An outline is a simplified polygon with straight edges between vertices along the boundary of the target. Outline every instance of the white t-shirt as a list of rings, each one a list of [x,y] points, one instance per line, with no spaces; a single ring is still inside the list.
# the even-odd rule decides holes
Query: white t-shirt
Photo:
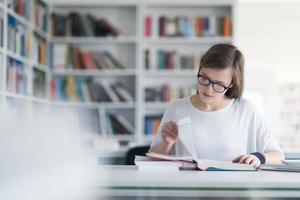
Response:
[[[275,150],[283,152],[270,130],[263,121],[259,112],[255,109],[254,105],[247,100],[242,98],[238,99],[232,99],[228,105],[219,110],[210,112],[202,111],[194,107],[189,97],[176,100],[170,104],[165,112],[156,136],[154,138],[151,146],[161,143],[161,127],[165,122],[170,121],[178,122],[181,118],[189,117],[191,118],[192,134],[195,148],[198,158],[203,159],[232,160],[240,155],[255,152],[265,152]],[[188,156],[188,152],[178,139],[172,147],[171,154],[179,156]]]

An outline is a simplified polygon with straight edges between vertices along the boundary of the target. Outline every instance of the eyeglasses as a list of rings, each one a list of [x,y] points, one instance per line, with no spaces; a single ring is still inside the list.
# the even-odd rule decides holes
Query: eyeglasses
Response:
[[[231,82],[230,85],[227,87],[219,83],[214,82],[212,81],[208,78],[202,75],[199,74],[197,75],[199,84],[204,85],[202,86],[207,86],[211,84],[212,84],[213,89],[217,92],[220,93],[221,93],[228,89],[231,85]]]

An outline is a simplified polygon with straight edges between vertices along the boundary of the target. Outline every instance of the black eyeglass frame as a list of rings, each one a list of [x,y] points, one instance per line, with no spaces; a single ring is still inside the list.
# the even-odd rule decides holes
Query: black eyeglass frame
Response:
[[[232,80],[230,83],[228,87],[227,85],[227,87],[219,83],[213,81],[209,78],[198,73],[197,76],[198,83],[204,86],[208,86],[208,85],[212,84],[212,87],[214,90],[215,91],[218,93],[222,93],[228,89],[229,89],[232,84]],[[206,84],[200,83],[199,79],[200,77],[203,78],[207,79],[209,81],[208,84]],[[215,85],[218,85],[223,87],[223,90],[221,91],[219,91],[215,89]]]

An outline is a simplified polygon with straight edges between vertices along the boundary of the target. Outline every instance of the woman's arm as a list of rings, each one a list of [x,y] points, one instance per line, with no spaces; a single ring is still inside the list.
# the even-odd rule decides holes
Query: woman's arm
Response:
[[[164,154],[169,154],[172,147],[178,137],[178,128],[175,122],[171,121],[168,121],[162,125],[161,131],[161,135],[162,139],[160,143],[151,147],[148,152],[154,152]]]
[[[280,151],[270,151],[268,152],[260,153],[264,158],[265,163],[261,163],[261,162],[260,158],[256,155],[255,155],[256,152],[253,154],[246,154],[239,156],[232,161],[235,163],[242,163],[249,164],[255,167],[256,168],[258,168],[260,164],[281,164],[281,160],[285,159],[284,158],[284,154]]]
[[[172,144],[170,144],[166,143],[163,139],[159,144],[156,145],[151,147],[148,151],[148,152],[152,152],[164,154],[169,154],[172,147]]]

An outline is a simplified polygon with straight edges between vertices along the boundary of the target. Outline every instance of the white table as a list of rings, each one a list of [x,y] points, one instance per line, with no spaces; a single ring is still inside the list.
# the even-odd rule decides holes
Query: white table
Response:
[[[300,197],[300,173],[262,171],[248,172],[196,171],[161,171],[157,170],[145,171],[139,171],[136,166],[101,166],[95,175],[95,180],[94,187],[99,193],[107,196],[148,197],[156,196],[163,197],[271,197]]]

